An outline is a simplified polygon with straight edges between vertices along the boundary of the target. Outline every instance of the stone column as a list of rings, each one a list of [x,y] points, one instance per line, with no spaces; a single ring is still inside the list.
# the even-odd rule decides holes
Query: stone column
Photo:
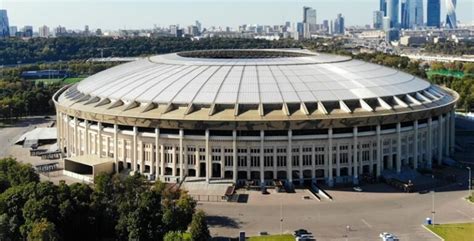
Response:
[[[145,166],[144,155],[145,150],[143,141],[140,140],[138,143],[139,147],[139,160],[140,166],[139,170],[141,174],[143,174],[145,169],[144,166]]]
[[[265,137],[264,132],[262,129],[260,132],[260,172],[261,186],[265,186],[264,181],[264,135]]]
[[[382,126],[378,125],[376,127],[376,143],[377,141],[376,150],[376,156],[377,160],[376,175],[377,178],[381,176],[382,166],[382,150],[381,131],[381,127]]]
[[[66,116],[67,119],[66,124],[67,126],[66,133],[67,131],[66,136],[67,134],[66,144],[67,148],[66,149],[67,153],[67,157],[71,157],[71,153],[73,149],[71,146],[70,140],[71,138],[70,130],[71,128],[70,124],[70,120],[69,116]]]
[[[336,177],[340,177],[340,171],[341,167],[340,158],[340,143],[338,143],[340,142],[336,143]]]
[[[353,130],[353,182],[356,186],[359,182],[358,177],[358,162],[362,160],[358,160],[358,127],[354,127]]]
[[[195,157],[196,160],[195,164],[196,174],[196,178],[199,178],[201,175],[200,161],[199,148],[200,147],[196,146]]]
[[[278,160],[277,147],[275,146],[273,146],[273,174],[274,178],[272,179],[276,179],[278,170],[278,163],[277,158]]]
[[[447,113],[446,116],[444,123],[442,123],[442,125],[445,131],[445,135],[444,136],[446,144],[442,147],[445,149],[445,154],[446,156],[450,156],[451,144],[451,133],[450,122],[451,120],[450,113]]]
[[[428,120],[428,124],[427,141],[427,162],[428,168],[431,168],[432,166],[432,131],[433,131],[432,124],[432,120],[431,116]]]
[[[138,135],[138,130],[136,126],[134,126],[133,129],[133,139],[131,148],[132,154],[132,166],[131,171],[136,172],[137,170],[137,160],[138,156],[137,153]]]
[[[454,108],[450,114],[450,119],[451,117],[449,124],[450,122],[450,139],[451,137],[450,144],[450,155],[453,155],[455,150],[455,113]]]
[[[206,129],[205,134],[205,146],[206,152],[206,182],[209,183],[210,181],[210,173],[212,169],[210,153],[210,144],[209,142],[210,134],[208,129]]]
[[[312,145],[311,158],[311,163],[312,161],[311,168],[311,175],[312,181],[315,181],[316,175],[315,173],[316,169],[316,156],[315,158],[316,153],[315,150],[316,146],[314,145]]]
[[[292,164],[293,166],[292,159],[292,155],[293,157],[292,150],[292,129],[288,130],[288,135],[287,160],[287,178],[288,182],[292,183],[293,182],[292,175],[292,168],[293,170]]]
[[[330,128],[328,130],[328,163],[327,161],[328,169],[328,174],[327,185],[331,187],[334,185],[333,172],[333,134],[333,130],[334,129]]]
[[[84,151],[86,155],[93,154],[97,154],[95,153],[91,153],[90,141],[89,126],[90,128],[89,122],[90,121],[86,120],[84,122],[84,136],[85,142],[84,149],[85,149]],[[97,143],[94,142],[94,149],[97,150]],[[97,134],[98,136],[98,133]]]
[[[414,154],[413,167],[415,170],[418,169],[418,148],[419,144],[418,131],[418,120],[415,120],[414,125]]]
[[[232,148],[233,146],[233,155],[232,159],[233,159],[232,165],[233,169],[233,183],[237,184],[237,173],[238,175],[237,166],[237,131],[234,129],[232,133],[233,139]]]
[[[178,161],[176,153],[176,145],[173,145],[172,148],[172,176],[175,177],[177,176],[177,161]]]
[[[102,140],[102,125],[99,121],[98,124],[98,129],[97,133],[98,143],[96,147],[97,147],[96,150],[98,157],[101,158],[102,156],[102,148],[103,150],[102,143],[103,145]]]
[[[118,153],[118,125],[116,124],[114,124],[114,156],[115,170],[118,174],[119,170]],[[124,162],[125,164],[125,161]]]
[[[303,183],[304,179],[303,178],[303,169],[304,165],[303,156],[303,147],[301,146],[297,147],[299,148],[299,178],[300,184]]]
[[[401,173],[401,165],[402,167],[401,158],[402,153],[401,150],[401,146],[402,148],[401,141],[401,124],[399,121],[396,126],[397,136],[397,152],[396,165],[396,169],[397,173]]]
[[[438,144],[437,153],[438,155],[437,160],[437,164],[440,165],[442,164],[443,150],[443,117],[441,114],[438,118]]]
[[[180,171],[179,175],[180,177],[180,181],[182,181],[185,175],[186,172],[187,174],[187,163],[185,163],[185,160],[183,152],[184,147],[183,142],[184,131],[185,130],[181,129],[179,131],[179,157]]]
[[[155,153],[155,164],[154,162],[155,169],[153,173],[155,174],[155,179],[158,180],[160,173],[160,153],[159,138],[160,132],[159,128],[155,128],[155,149],[154,147]]]
[[[160,150],[160,160],[159,164],[160,162],[161,172],[160,177],[164,178],[165,174],[165,159],[164,155],[165,155],[164,145],[161,145],[159,146]]]
[[[75,156],[79,155],[80,150],[78,149],[80,148],[79,143],[80,135],[79,137],[78,126],[78,121],[77,117],[74,117],[74,154]]]
[[[370,147],[369,145],[369,162],[370,166],[369,171],[370,174],[373,174],[375,171],[373,167],[374,163],[373,147],[373,143],[371,140],[369,143]]]

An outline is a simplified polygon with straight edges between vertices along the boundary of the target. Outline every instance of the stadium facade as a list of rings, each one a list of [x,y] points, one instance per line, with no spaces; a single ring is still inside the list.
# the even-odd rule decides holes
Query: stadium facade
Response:
[[[454,108],[459,94],[398,70],[345,57],[315,53],[302,50],[206,50],[159,55],[117,66],[94,75],[75,85],[63,88],[53,97],[57,111],[58,143],[67,156],[93,156],[113,160],[116,171],[140,172],[145,175],[167,181],[198,179],[209,181],[226,179],[238,183],[253,180],[259,185],[271,183],[275,179],[297,183],[315,181],[329,184],[357,182],[363,174],[378,177],[385,171],[401,172],[405,168],[431,168],[433,164],[441,164],[443,158],[452,154],[454,149]]]

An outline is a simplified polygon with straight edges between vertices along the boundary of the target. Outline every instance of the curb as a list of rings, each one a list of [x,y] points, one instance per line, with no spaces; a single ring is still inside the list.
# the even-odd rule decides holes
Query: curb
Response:
[[[443,241],[445,241],[443,238],[434,232],[432,231],[424,225],[421,225],[424,229],[428,231],[432,234],[438,238]]]

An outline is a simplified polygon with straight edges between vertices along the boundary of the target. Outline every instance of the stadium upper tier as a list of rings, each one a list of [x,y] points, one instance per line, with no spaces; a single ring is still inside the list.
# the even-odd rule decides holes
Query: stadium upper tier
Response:
[[[346,115],[403,112],[442,106],[453,102],[456,98],[453,94],[424,80],[398,70],[341,56],[323,54],[300,50],[279,50],[215,50],[193,51],[160,55],[117,66],[94,75],[63,92],[59,99],[62,105],[90,112],[106,113],[118,110],[126,115],[141,116],[151,111],[166,119],[194,119],[208,120],[213,118],[234,120],[247,112],[244,119],[257,119],[270,115],[277,119],[302,118],[342,114]]]

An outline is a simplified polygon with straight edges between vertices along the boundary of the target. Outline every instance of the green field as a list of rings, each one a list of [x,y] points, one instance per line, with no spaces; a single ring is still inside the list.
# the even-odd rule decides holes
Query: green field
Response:
[[[64,79],[63,83],[66,84],[73,84],[78,82],[86,78],[84,77],[75,77],[71,78],[68,78]]]
[[[253,241],[294,241],[295,239],[292,235],[286,234],[284,235],[273,235],[263,236],[251,237],[246,240]]]
[[[53,84],[53,83],[72,84],[76,83],[86,78],[87,77],[72,77],[70,78],[63,78],[45,79],[36,79],[31,81],[34,81],[36,85],[37,84],[41,82],[46,85]]]
[[[428,228],[435,233],[447,241],[473,241],[474,239],[474,223],[463,223],[459,224],[445,224],[430,226],[432,225],[427,225],[427,229]]]
[[[459,78],[463,78],[465,74],[463,73],[465,72],[459,71],[441,70],[430,70],[426,72],[428,78],[431,78],[431,76],[436,75],[449,76]]]

